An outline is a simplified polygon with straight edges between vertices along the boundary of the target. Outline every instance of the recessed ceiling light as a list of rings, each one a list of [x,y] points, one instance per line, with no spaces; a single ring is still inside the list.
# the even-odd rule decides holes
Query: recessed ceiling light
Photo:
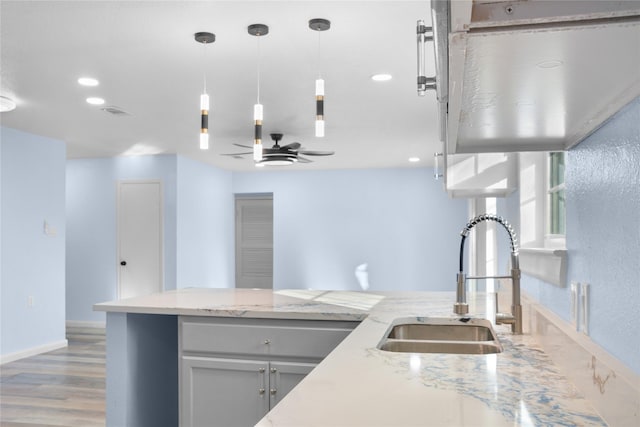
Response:
[[[371,79],[375,81],[381,82],[384,81],[388,81],[392,79],[392,75],[382,73],[384,74],[376,74],[371,76]]]
[[[16,107],[16,102],[9,98],[4,96],[0,96],[0,112],[8,112],[14,110]]]
[[[408,160],[408,161],[413,163],[421,161],[419,157],[410,157]]]
[[[78,79],[78,83],[83,86],[87,86],[91,87],[98,86],[100,82],[96,79],[88,77],[82,77]]]
[[[563,63],[561,60],[557,60],[553,59],[554,60],[546,60],[539,63],[537,65],[538,68],[555,68],[563,65]]]
[[[103,105],[105,102],[105,100],[101,98],[95,97],[91,97],[86,99],[86,102],[92,105]]]

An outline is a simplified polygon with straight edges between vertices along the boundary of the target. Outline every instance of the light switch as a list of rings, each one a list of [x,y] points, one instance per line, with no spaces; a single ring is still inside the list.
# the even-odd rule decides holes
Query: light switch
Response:
[[[570,287],[571,294],[570,295],[571,322],[574,328],[578,331],[578,310],[579,300],[578,296],[579,292],[579,282],[571,282]]]
[[[57,231],[56,228],[51,225],[50,225],[45,219],[43,228],[44,234],[50,237],[54,237],[57,235]]]

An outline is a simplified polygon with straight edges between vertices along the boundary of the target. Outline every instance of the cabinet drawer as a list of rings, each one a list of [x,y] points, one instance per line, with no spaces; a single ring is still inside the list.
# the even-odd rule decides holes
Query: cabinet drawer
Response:
[[[358,322],[326,321],[278,320],[270,319],[229,319],[193,317],[180,317],[181,345],[183,353],[207,353],[253,355],[276,357],[324,358],[328,354],[357,326]]]

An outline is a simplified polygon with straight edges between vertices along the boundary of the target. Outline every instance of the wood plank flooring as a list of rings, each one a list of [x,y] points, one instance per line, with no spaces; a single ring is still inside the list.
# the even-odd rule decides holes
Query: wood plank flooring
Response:
[[[50,427],[54,426],[83,427],[105,426],[105,337],[103,329],[91,328],[73,328],[68,330],[67,338],[69,347],[0,365],[0,427]]]

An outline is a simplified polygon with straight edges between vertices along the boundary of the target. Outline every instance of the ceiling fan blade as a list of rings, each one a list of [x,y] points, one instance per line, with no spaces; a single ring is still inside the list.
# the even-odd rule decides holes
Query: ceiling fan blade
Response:
[[[232,145],[238,146],[244,148],[251,149],[254,147],[241,144],[235,143]]]
[[[240,156],[244,155],[253,154],[253,152],[247,152],[243,153],[222,153],[219,155],[226,156]]]
[[[298,153],[301,154],[312,156],[328,156],[333,155],[336,153],[332,151],[312,151],[302,150]]]
[[[292,142],[294,143],[291,143],[280,147],[283,149],[298,150],[301,146],[301,144],[297,142]]]
[[[302,157],[299,154],[297,157],[299,163],[312,163],[313,161],[309,159]]]

